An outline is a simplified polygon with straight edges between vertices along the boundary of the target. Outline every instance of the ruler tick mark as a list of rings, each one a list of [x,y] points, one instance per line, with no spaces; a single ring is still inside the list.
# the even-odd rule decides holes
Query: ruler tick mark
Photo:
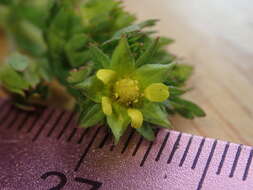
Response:
[[[62,136],[66,130],[70,125],[71,121],[73,120],[75,115],[74,112],[72,112],[68,120],[65,124],[61,131],[57,137],[57,140],[59,140]]]
[[[80,166],[82,163],[85,157],[89,151],[89,150],[91,147],[97,135],[98,134],[101,127],[98,127],[90,142],[89,143],[84,152],[81,156],[81,157],[76,166],[74,170],[75,172],[79,170],[78,169],[80,168]]]
[[[217,143],[217,140],[215,140],[212,146],[211,152],[210,153],[206,164],[202,175],[198,185],[197,190],[200,190],[201,189],[204,182],[204,180],[206,176],[208,170],[212,159],[214,154]]]
[[[111,144],[110,151],[113,151],[115,147],[114,143],[112,146]]]
[[[102,149],[104,146],[106,142],[110,135],[109,131],[106,131],[105,135],[103,139],[99,145],[98,148]]]
[[[52,110],[44,121],[36,134],[32,140],[33,142],[36,141],[39,136],[48,122],[49,122],[54,114],[55,110]]]
[[[170,135],[170,132],[167,132],[167,133],[161,146],[158,153],[156,158],[155,161],[159,161],[160,158],[162,154],[163,150],[165,147],[167,143],[168,139]]]
[[[29,133],[31,132],[36,124],[40,117],[40,115],[37,115],[37,116],[32,123],[29,128],[28,128],[26,132]],[[45,110],[42,111],[45,112]],[[42,112],[42,114],[43,114],[43,113]]]
[[[184,152],[181,160],[180,161],[179,167],[182,167],[184,162],[186,158],[190,147],[192,142],[193,136],[194,135],[192,135],[189,140],[186,148]]]
[[[205,142],[205,138],[203,138],[201,142],[196,155],[193,163],[191,169],[195,169],[196,166],[200,155],[202,151],[203,146]]]
[[[13,120],[9,123],[10,124],[6,126],[6,129],[11,129],[13,125],[14,125],[18,118],[18,113],[20,113],[20,111],[19,110],[15,110],[13,114],[14,116],[15,117],[11,119]]]
[[[132,128],[127,140],[126,141],[124,146],[121,152],[123,154],[126,150],[135,132],[133,128]]]
[[[90,128],[88,128],[84,130],[80,138],[77,143],[77,144],[81,144],[83,140],[85,135],[89,132]]]
[[[58,117],[56,121],[55,121],[47,135],[47,137],[50,137],[57,126],[57,125],[62,118],[65,113],[65,111],[64,111],[62,112],[58,115]]]
[[[143,138],[144,137],[140,136],[138,143],[135,148],[133,152],[132,156],[135,156],[138,151],[139,148],[143,140]]]
[[[0,125],[1,125],[8,119],[8,115],[13,111],[12,109],[13,107],[12,106],[8,106],[7,109],[7,110],[4,115],[0,118]]]
[[[252,161],[253,155],[253,147],[250,152],[249,157],[247,161],[246,167],[244,173],[242,180],[243,179],[244,182],[247,178],[250,166]]]
[[[26,113],[26,114],[23,120],[17,128],[17,131],[21,131],[21,130],[25,125],[29,118],[29,114]]]
[[[174,145],[171,153],[167,162],[167,164],[171,163],[172,160],[176,151],[178,148],[182,134],[181,132],[178,136],[176,141]]]
[[[145,162],[146,161],[149,154],[151,150],[153,145],[153,141],[149,143],[149,146],[145,154],[144,155],[144,156],[141,162],[140,167],[143,167]],[[159,129],[158,129],[155,134],[156,137],[159,131]]]
[[[218,176],[221,172],[221,170],[223,166],[227,153],[230,145],[230,143],[228,142],[225,147],[224,149],[220,163],[218,167],[218,169],[216,173]]]
[[[77,130],[77,128],[73,128],[73,129],[70,135],[67,140],[67,142],[70,142],[73,137],[75,134]]]
[[[234,161],[232,166],[231,171],[229,175],[229,176],[231,179],[234,175],[234,173],[236,169],[239,158],[241,153],[242,147],[242,145],[239,145],[237,151]]]

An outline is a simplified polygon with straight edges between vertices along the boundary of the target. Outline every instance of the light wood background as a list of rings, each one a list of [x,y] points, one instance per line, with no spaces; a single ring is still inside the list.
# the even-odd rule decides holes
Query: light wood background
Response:
[[[188,85],[195,88],[189,94],[185,97],[200,104],[206,111],[208,117],[192,120],[186,120],[177,116],[173,118],[173,122],[175,129],[183,132],[215,138],[249,145],[253,145],[253,76],[253,2],[250,0],[153,0],[125,0],[124,2],[127,9],[133,12],[142,20],[150,18],[157,18],[161,20],[156,28],[161,35],[171,37],[176,39],[176,43],[170,47],[170,50],[185,59],[186,62],[195,66],[195,73]],[[4,54],[5,50],[4,40],[0,37],[0,57]]]
[[[192,121],[185,120],[178,117],[174,118],[173,122],[176,130],[230,141],[244,144],[253,145],[253,43],[253,2],[249,0],[151,0],[125,0],[126,7],[137,15],[142,20],[150,18],[156,18],[160,19],[157,29],[161,35],[168,36],[176,39],[176,43],[171,46],[170,50],[182,57],[189,63],[195,66],[195,73],[189,84],[195,88],[187,97],[201,105],[205,110],[207,114],[205,118]]]

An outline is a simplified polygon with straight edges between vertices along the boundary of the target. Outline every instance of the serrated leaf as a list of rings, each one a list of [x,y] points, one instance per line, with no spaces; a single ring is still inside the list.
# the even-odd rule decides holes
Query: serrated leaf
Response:
[[[25,70],[28,66],[30,63],[30,61],[28,57],[21,54],[17,52],[15,53],[14,53],[10,56],[9,57],[7,61],[7,65],[8,64],[15,70],[21,72]]]
[[[159,42],[159,38],[158,38],[154,40],[149,44],[149,45],[146,50],[140,57],[136,62],[136,66],[138,67],[143,65],[149,61],[153,56],[156,52],[158,47]]]
[[[110,60],[108,56],[101,50],[95,46],[91,46],[90,49],[91,54],[92,56],[92,60],[98,65],[102,68],[109,68],[110,64]]]
[[[115,104],[113,106],[113,112],[111,116],[107,116],[107,122],[110,128],[111,129],[115,139],[115,143],[116,145],[119,141],[121,136],[123,135],[127,128],[130,123],[130,118],[128,117],[126,109],[119,105]]]
[[[166,111],[160,108],[162,107],[158,104],[149,102],[145,102],[143,108],[141,109],[141,113],[142,111],[144,117],[144,121],[167,128],[171,128],[171,124],[168,118],[168,115]]]
[[[87,109],[86,113],[83,115],[81,115],[80,122],[81,127],[82,127],[86,128],[91,127],[101,122],[105,117],[104,113],[102,111],[101,105],[99,104],[95,104],[89,107],[84,108],[82,109]]]
[[[136,70],[134,74],[133,74],[135,79],[136,78],[141,84],[143,88],[145,88],[149,85],[153,83],[158,83],[163,82],[165,81],[167,76],[170,71],[175,65],[173,64],[165,64],[167,65],[159,64],[146,64],[148,65],[144,65]]]
[[[168,81],[170,81],[170,80],[175,82],[178,86],[180,86],[184,84],[186,80],[188,80],[190,76],[191,76],[193,71],[193,67],[189,65],[181,64],[177,64],[176,66],[170,74],[170,77]]]
[[[190,101],[182,99],[178,97],[170,100],[170,101],[175,108],[176,112],[177,111],[183,116],[191,119],[195,117],[202,117],[206,116],[204,110],[194,103]]]
[[[113,53],[111,64],[111,68],[116,71],[118,75],[122,75],[123,76],[126,74],[130,73],[134,70],[135,66],[135,62],[131,53],[128,42],[126,38],[127,37],[122,37],[121,40]]]
[[[143,127],[137,128],[136,129],[140,135],[141,135],[146,139],[150,141],[153,141],[155,138],[154,132],[152,128],[149,124],[145,123],[141,126]]]

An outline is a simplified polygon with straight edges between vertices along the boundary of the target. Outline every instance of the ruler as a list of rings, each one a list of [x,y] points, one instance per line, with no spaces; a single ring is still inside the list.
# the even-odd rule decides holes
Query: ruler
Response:
[[[253,151],[252,147],[172,131],[166,130],[156,130],[157,139],[153,142],[146,141],[131,129],[129,129],[118,145],[114,146],[112,142],[112,138],[106,127],[99,126],[89,129],[78,128],[74,113],[51,108],[42,108],[30,113],[18,110],[12,106],[8,100],[0,100],[0,190],[57,190],[64,189],[77,190],[81,189],[96,190],[157,190],[220,189],[224,190],[228,189],[253,190],[253,175],[252,164]]]

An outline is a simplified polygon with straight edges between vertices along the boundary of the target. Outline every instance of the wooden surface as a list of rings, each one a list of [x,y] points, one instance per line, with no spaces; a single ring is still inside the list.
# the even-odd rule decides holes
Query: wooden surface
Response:
[[[150,18],[157,18],[161,20],[156,28],[162,35],[175,38],[177,42],[169,49],[183,58],[189,63],[195,66],[195,73],[189,83],[195,89],[186,96],[201,105],[206,111],[207,117],[191,121],[176,117],[172,119],[176,130],[185,132],[249,145],[253,145],[253,87],[252,89],[253,78],[251,75],[253,69],[253,3],[249,0],[232,0],[228,1],[222,0],[203,1],[199,0],[144,0],[140,1],[132,0],[124,0],[127,9],[135,13],[142,20]],[[0,58],[4,50],[3,40],[0,39]]]
[[[172,37],[176,39],[176,43],[170,48],[174,53],[181,56],[189,63],[195,66],[195,74],[190,81],[190,85],[196,89],[186,96],[201,105],[205,110],[207,114],[206,118],[189,121],[176,117],[173,121],[175,129],[185,132],[221,139],[244,144],[253,145],[253,76],[253,2],[249,0],[208,0],[190,0],[144,0],[140,1],[132,0],[126,0],[125,2],[127,9],[135,13],[141,20],[151,18],[157,18],[161,20],[157,28],[161,35]]]

